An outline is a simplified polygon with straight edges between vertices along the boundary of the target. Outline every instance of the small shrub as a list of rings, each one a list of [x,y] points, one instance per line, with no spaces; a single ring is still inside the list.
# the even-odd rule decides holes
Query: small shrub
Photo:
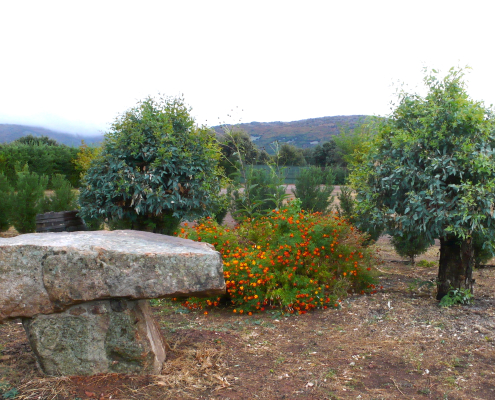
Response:
[[[231,210],[234,217],[239,221],[248,218],[252,218],[267,214],[270,210],[280,207],[283,201],[287,196],[285,192],[283,169],[282,171],[275,167],[264,169],[256,169],[248,166],[244,171],[244,190],[237,189],[232,191],[233,200],[231,204]]]
[[[473,243],[473,247],[475,263],[474,267],[479,268],[483,264],[487,262],[495,256],[495,251],[489,240],[478,232],[474,232],[472,237]]]
[[[69,181],[62,174],[54,174],[51,179],[51,187],[53,188],[54,192],[52,196],[46,196],[41,206],[43,212],[48,212],[52,211],[54,212],[69,211],[77,209],[77,195]]]
[[[12,222],[16,230],[20,233],[24,233],[35,232],[36,226],[36,215],[41,211],[40,206],[44,197],[44,192],[48,184],[48,178],[45,174],[40,176],[34,172],[30,172],[27,163],[23,169],[17,172],[17,192],[12,196],[13,204]]]
[[[62,174],[57,174],[52,177],[52,186],[55,194],[51,197],[52,203],[52,211],[58,212],[61,211],[68,211],[73,210],[77,208],[77,195],[72,185]]]
[[[334,176],[334,184],[337,185],[345,185],[348,173],[348,172],[347,168],[338,166],[335,166],[331,168],[332,173]]]
[[[459,288],[453,288],[439,301],[439,306],[444,307],[449,307],[458,304],[470,304],[473,300],[474,296],[469,289]]]
[[[300,173],[296,178],[294,194],[297,198],[301,200],[301,209],[313,212],[326,212],[333,201],[333,197],[331,194],[334,188],[332,185],[334,180],[334,176],[330,170],[326,171],[316,166],[310,166],[310,167],[302,169]]]
[[[408,258],[410,263],[413,265],[415,264],[415,257],[422,254],[426,252],[431,245],[430,241],[426,239],[424,235],[418,234],[412,240],[408,237],[402,236],[396,236],[392,237],[391,242],[395,250],[400,257]]]
[[[0,231],[4,231],[8,230],[11,224],[11,212],[12,202],[11,204],[12,189],[9,184],[7,177],[2,173],[0,173]]]
[[[416,265],[420,267],[429,268],[437,267],[438,266],[437,262],[433,261],[421,260]]]
[[[340,186],[341,193],[337,195],[339,201],[339,205],[337,208],[337,212],[340,217],[345,219],[354,224],[356,211],[355,208],[355,201],[352,193],[353,193],[352,189],[346,186]]]
[[[290,313],[304,313],[315,308],[339,307],[340,300],[349,293],[372,293],[376,290],[373,275],[372,265],[374,261],[371,251],[361,246],[364,238],[357,230],[334,214],[325,216],[320,213],[308,213],[300,210],[300,201],[295,199],[284,210],[273,210],[266,216],[242,223],[233,230],[220,226],[211,219],[206,220],[195,227],[181,229],[180,236],[199,241],[211,243],[222,255],[227,286],[227,299],[234,307],[233,311],[240,314],[257,312],[276,307]],[[207,299],[190,299],[183,304],[191,309],[218,306],[222,299],[218,297]]]
[[[220,225],[221,225],[228,211],[229,207],[229,198],[227,194],[220,194],[217,196],[217,200],[212,207],[211,210],[212,215],[216,222]]]

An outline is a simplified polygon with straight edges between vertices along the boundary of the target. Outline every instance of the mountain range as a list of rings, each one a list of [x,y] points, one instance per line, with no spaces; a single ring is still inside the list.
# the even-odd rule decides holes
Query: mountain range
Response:
[[[11,124],[0,124],[0,143],[9,143],[22,137],[30,135],[37,137],[46,136],[50,138],[55,139],[58,143],[76,147],[80,146],[83,139],[86,144],[96,144],[104,140],[102,135],[93,136],[89,135],[76,135],[68,133],[54,131],[40,127]]]
[[[349,116],[331,116],[288,122],[255,122],[238,124],[237,127],[243,130],[249,134],[258,147],[265,148],[270,154],[272,145],[274,141],[289,143],[301,148],[305,148],[314,146],[330,140],[333,135],[337,135],[344,129],[352,129],[362,124],[367,116],[365,115],[351,115]],[[216,126],[212,128],[220,135],[223,133],[223,126]]]
[[[365,115],[351,115],[349,116],[333,116],[307,119],[289,122],[254,122],[238,124],[237,127],[247,132],[258,147],[264,148],[270,153],[273,142],[289,143],[301,148],[311,147],[329,140],[333,135],[337,135],[344,129],[353,129],[363,123],[366,117]],[[9,124],[0,124],[0,143],[8,143],[27,135],[38,136],[46,136],[68,146],[80,146],[83,139],[86,144],[98,144],[103,140],[103,136],[77,135],[32,126]],[[223,134],[223,126],[212,126],[219,136]]]

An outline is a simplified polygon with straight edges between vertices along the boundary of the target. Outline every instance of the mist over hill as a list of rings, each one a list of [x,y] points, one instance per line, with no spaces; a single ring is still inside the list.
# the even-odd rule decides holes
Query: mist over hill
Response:
[[[87,145],[100,143],[103,139],[103,135],[78,135],[50,130],[40,127],[22,125],[12,124],[0,124],[0,143],[9,143],[25,136],[31,135],[37,137],[46,136],[55,140],[61,144],[77,147],[81,145],[82,139]]]
[[[271,152],[271,144],[275,141],[289,143],[301,148],[311,147],[329,140],[333,135],[337,135],[345,128],[352,129],[362,124],[367,116],[365,115],[351,115],[349,116],[331,116],[307,119],[289,122],[255,122],[238,124],[237,126],[247,132],[258,147],[263,147],[269,152]],[[214,126],[213,129],[219,134],[223,133],[222,126]]]

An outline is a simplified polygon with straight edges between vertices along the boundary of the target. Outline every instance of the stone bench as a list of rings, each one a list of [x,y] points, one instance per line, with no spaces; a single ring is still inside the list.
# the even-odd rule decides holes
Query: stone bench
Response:
[[[158,298],[220,295],[226,292],[221,257],[209,244],[145,232],[125,230],[120,231],[71,232],[28,234],[0,240],[0,322],[20,317],[41,369],[48,375],[88,375],[111,372],[146,374],[158,374],[165,359],[164,342],[146,299]]]

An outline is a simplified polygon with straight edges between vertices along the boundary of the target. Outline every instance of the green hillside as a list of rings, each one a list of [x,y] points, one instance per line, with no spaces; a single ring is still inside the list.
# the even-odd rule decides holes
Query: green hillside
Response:
[[[238,126],[249,134],[258,147],[263,147],[270,152],[271,148],[270,144],[276,141],[290,143],[298,147],[303,148],[311,147],[327,141],[334,135],[339,134],[342,128],[346,128],[352,129],[362,123],[367,116],[363,115],[352,115],[350,116],[338,116],[315,118],[289,122],[255,122],[239,124]],[[223,133],[221,126],[216,126],[212,128],[219,134]]]

